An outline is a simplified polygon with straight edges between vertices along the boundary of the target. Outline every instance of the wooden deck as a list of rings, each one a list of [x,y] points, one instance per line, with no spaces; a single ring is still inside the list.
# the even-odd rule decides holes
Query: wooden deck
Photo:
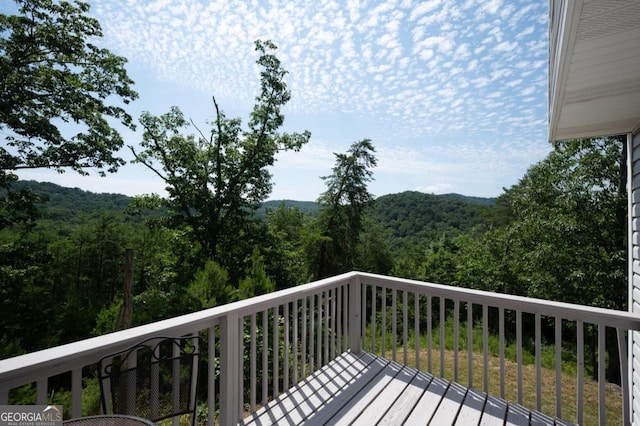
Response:
[[[264,407],[244,419],[242,425],[364,425],[466,425],[569,425],[543,414],[443,379],[365,352],[355,355],[346,351],[323,368],[296,385]]]

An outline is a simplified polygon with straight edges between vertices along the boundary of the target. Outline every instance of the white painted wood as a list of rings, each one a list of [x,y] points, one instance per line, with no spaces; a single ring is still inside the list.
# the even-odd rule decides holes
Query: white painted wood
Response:
[[[561,370],[562,360],[562,319],[557,317],[555,319],[555,368],[556,372],[555,376],[556,408],[556,418],[562,418],[562,385],[561,376],[562,368]]]
[[[487,305],[483,305],[482,308],[483,316],[482,320],[483,342],[483,389],[485,393],[489,393],[489,360],[488,343],[489,339],[488,330],[488,320],[489,314]]]
[[[339,395],[328,404],[324,405],[321,409],[317,411],[304,423],[308,425],[343,424],[346,418],[353,418],[359,414],[359,409],[367,406],[366,402],[358,403],[371,394],[371,390],[382,376],[390,374],[384,370],[389,364],[388,360],[381,358],[373,357],[362,371],[344,387]],[[373,356],[370,354],[363,354],[363,356]]]
[[[372,285],[371,292],[371,306],[370,323],[371,337],[370,348],[370,352],[376,354],[376,331],[377,333],[376,326],[377,322],[376,317],[376,313],[377,287]]]
[[[536,411],[532,411],[530,417],[530,426],[547,426],[555,424],[555,420],[549,416],[542,413]]]
[[[385,388],[381,390],[369,404],[350,425],[354,426],[369,426],[377,424],[381,420],[402,394],[417,374],[417,370],[410,368],[398,365],[399,371],[397,375],[393,377]]]
[[[421,372],[417,372],[409,384],[394,402],[392,406],[387,411],[384,416],[377,425],[385,425],[394,426],[404,424],[407,417],[421,397],[433,379],[432,375]]]
[[[215,370],[217,354],[216,353],[216,345],[215,328],[212,326],[207,329],[208,345],[208,356],[209,360],[207,368],[208,374],[208,385],[207,404],[209,408],[208,411],[208,424],[213,425],[216,421],[215,417],[216,409],[216,387]]]
[[[427,295],[427,357],[428,355],[427,362],[427,369],[429,373],[433,373],[432,362],[432,325],[433,327],[432,318],[432,302],[431,295]]]
[[[363,314],[361,307],[361,288],[362,288],[360,280],[358,276],[350,287],[349,285],[348,293],[349,311],[348,315],[349,337],[349,348],[352,353],[359,353],[361,349],[361,337],[363,333],[362,322],[361,322]]]
[[[249,406],[251,411],[254,411],[256,409],[257,397],[257,379],[257,352],[256,329],[256,315],[257,314],[253,313],[250,318],[250,397]]]
[[[268,348],[269,340],[268,335],[269,331],[268,310],[266,309],[262,311],[262,331],[263,335],[262,350],[262,396],[261,400],[263,405],[266,405],[268,400],[268,352],[269,354]]]
[[[471,425],[475,425],[479,423],[482,416],[487,396],[486,394],[473,389],[469,388],[464,399],[463,404],[455,420],[455,425],[464,426]]]
[[[522,313],[519,309],[516,312],[516,338],[517,352],[516,356],[517,368],[517,400],[518,404],[522,404],[523,398],[523,374],[522,365],[523,367],[522,358]]]
[[[599,421],[600,425],[604,425],[606,422],[606,408],[605,399],[606,395],[605,390],[606,379],[605,372],[605,357],[606,353],[605,346],[605,327],[599,324],[598,329],[598,405]]]
[[[82,389],[82,368],[76,368],[72,370],[72,395],[71,414],[72,418],[77,418],[81,417]]]
[[[344,425],[350,425],[371,403],[397,375],[403,367],[396,363],[390,363],[374,377],[369,380],[366,385],[358,393],[358,397],[350,400],[330,418],[330,423],[337,426]]]
[[[387,290],[383,286],[382,291],[381,326],[381,353],[383,357],[387,357],[386,352],[387,324],[387,299],[386,301],[387,295]]]
[[[536,377],[536,409],[541,411],[542,401],[542,391],[541,368],[541,318],[539,314],[535,314],[535,355]]]
[[[392,339],[392,360],[396,362],[397,346],[397,293],[396,289],[392,289],[392,329],[391,333]]]
[[[505,422],[505,426],[528,426],[529,424],[530,412],[520,405],[514,404],[508,404],[507,409],[507,414]]]
[[[438,406],[438,407],[431,420],[434,425],[450,424],[452,420],[456,418],[466,395],[467,389],[455,382],[451,382],[445,395]]]
[[[284,343],[283,354],[283,388],[287,390],[290,386],[289,377],[289,351],[290,339],[289,330],[290,326],[289,321],[289,303],[285,303],[283,307],[284,328],[283,339]]]
[[[404,289],[403,294],[403,314],[402,312],[403,318],[403,364],[406,365],[408,364],[408,291]]]
[[[507,403],[503,399],[499,399],[492,396],[488,396],[483,410],[482,416],[479,423],[479,426],[503,426],[504,424],[507,411]]]
[[[420,295],[416,293],[414,296],[414,333],[415,359],[415,367],[418,371],[420,368],[420,340],[421,336],[420,329],[420,314],[419,316],[420,308]]]
[[[299,346],[298,332],[299,328],[299,301],[295,301],[293,305],[293,335],[292,340],[293,376],[293,382],[296,383],[299,381],[299,356],[298,352]]]
[[[471,303],[466,303],[467,315],[467,361],[468,359],[467,366],[468,384],[466,385],[470,388],[474,387],[473,386],[473,307]]]
[[[577,420],[578,424],[583,424],[584,394],[584,327],[582,321],[576,321],[577,355],[577,403]]]
[[[407,419],[406,419],[405,424],[410,425],[425,424],[429,423],[446,393],[449,386],[449,382],[439,377],[434,377],[429,384],[428,388],[424,392]]]
[[[318,414],[323,406],[325,407],[347,389],[348,385],[357,378],[361,377],[368,372],[367,367],[373,362],[374,357],[363,352],[360,357],[350,353],[345,353],[338,357],[279,397],[270,402],[251,416],[245,419],[240,423],[245,425],[264,424],[299,424],[310,416]],[[376,374],[384,365],[375,365],[371,371],[377,371],[370,374]]]
[[[280,370],[279,365],[279,344],[280,340],[279,331],[279,323],[280,317],[279,310],[279,306],[275,306],[272,311],[273,315],[272,330],[272,385],[273,392],[272,394],[274,397],[280,394],[279,387]]]
[[[454,323],[454,327],[453,331],[454,335],[454,346],[453,350],[454,362],[454,381],[458,382],[459,380],[459,333],[459,300],[455,298],[454,302],[453,319]]]
[[[440,302],[439,309],[439,330],[440,334],[439,336],[440,340],[439,344],[440,350],[440,377],[444,377],[445,373],[445,368],[444,370],[445,362],[445,314],[446,310],[445,301],[445,297],[441,295],[439,302]]]

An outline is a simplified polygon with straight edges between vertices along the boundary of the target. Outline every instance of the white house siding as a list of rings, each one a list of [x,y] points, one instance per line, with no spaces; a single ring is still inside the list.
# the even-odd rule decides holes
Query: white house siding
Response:
[[[640,133],[628,137],[630,160],[630,183],[629,187],[630,223],[630,248],[630,275],[629,308],[632,312],[640,314]],[[640,426],[640,332],[633,332],[629,338],[632,364],[630,369],[632,388],[632,423]]]

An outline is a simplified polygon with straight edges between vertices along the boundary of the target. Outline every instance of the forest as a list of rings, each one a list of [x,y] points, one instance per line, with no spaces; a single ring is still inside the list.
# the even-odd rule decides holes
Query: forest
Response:
[[[4,138],[0,156],[0,359],[113,331],[122,327],[124,251],[130,248],[134,251],[133,326],[283,289],[355,269],[469,288],[626,310],[627,211],[625,145],[621,137],[557,142],[548,157],[530,167],[523,177],[495,199],[407,192],[376,197],[368,191],[378,160],[373,139],[363,138],[335,157],[334,167],[322,178],[327,188],[314,203],[286,202],[266,203],[273,186],[269,170],[278,152],[299,150],[312,139],[309,131],[282,133],[285,106],[292,96],[286,84],[287,72],[278,58],[276,45],[269,41],[255,41],[260,80],[254,106],[245,119],[227,117],[213,95],[214,117],[205,130],[188,121],[177,106],[158,116],[145,112],[136,120],[126,112],[127,104],[138,96],[125,69],[126,60],[92,43],[101,36],[100,24],[88,15],[88,4],[32,0],[20,0],[18,16],[0,15],[0,129]],[[43,168],[86,175],[90,169],[102,174],[115,173],[127,163],[116,153],[128,148],[137,163],[150,169],[166,187],[167,196],[147,195],[131,198],[115,194],[94,194],[50,184],[19,181],[19,170]],[[128,146],[114,124],[132,129],[139,125],[140,144]],[[66,121],[76,123],[79,133],[68,134],[59,126]]]

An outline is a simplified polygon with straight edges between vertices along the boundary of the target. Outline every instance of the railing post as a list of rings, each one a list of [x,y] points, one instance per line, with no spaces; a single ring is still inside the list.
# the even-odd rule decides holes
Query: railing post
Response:
[[[240,365],[239,361],[240,357],[238,342],[240,338],[239,318],[237,313],[231,312],[220,318],[220,425],[225,426],[229,426],[237,424],[240,419],[238,417],[238,409],[240,401],[238,378],[240,377]]]
[[[361,277],[357,274],[349,284],[349,320],[348,324],[349,330],[349,348],[352,353],[359,353],[361,350],[361,336],[362,332],[361,323],[362,308],[361,299]]]

